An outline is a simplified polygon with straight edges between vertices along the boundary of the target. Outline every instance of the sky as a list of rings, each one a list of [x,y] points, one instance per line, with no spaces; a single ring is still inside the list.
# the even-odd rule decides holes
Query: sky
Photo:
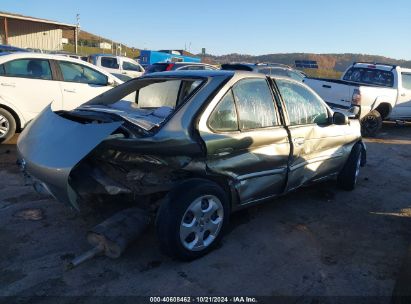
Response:
[[[74,24],[76,20],[76,14],[80,13],[80,25],[84,30],[130,46],[145,49],[186,49],[194,53],[200,53],[202,48],[206,48],[207,53],[218,55],[233,53],[257,55],[273,53],[307,52],[318,53],[357,53],[379,55],[400,59],[411,60],[411,1],[407,0],[327,0],[205,0],[199,1],[175,0],[171,1],[159,0],[123,0],[119,1],[91,0],[0,0],[0,11],[9,12]]]

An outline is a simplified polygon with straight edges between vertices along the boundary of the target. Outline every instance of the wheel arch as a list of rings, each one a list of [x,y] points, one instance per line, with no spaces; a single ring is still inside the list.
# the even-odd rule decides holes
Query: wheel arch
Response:
[[[378,104],[378,105],[374,110],[378,111],[381,115],[382,119],[385,119],[391,114],[392,110],[392,105],[390,103],[386,102],[382,102]]]
[[[238,196],[235,188],[229,180],[228,178],[222,176],[212,175],[206,175],[204,176],[193,176],[189,178],[183,180],[179,183],[174,186],[169,192],[178,191],[178,189],[183,189],[193,183],[198,183],[206,181],[214,183],[218,185],[227,195],[228,202],[231,210],[235,209],[235,206],[238,205]]]

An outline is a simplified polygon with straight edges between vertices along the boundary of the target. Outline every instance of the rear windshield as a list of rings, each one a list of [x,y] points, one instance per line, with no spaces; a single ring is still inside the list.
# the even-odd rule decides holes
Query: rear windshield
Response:
[[[150,73],[161,72],[166,71],[167,67],[170,64],[164,63],[166,64],[155,64],[151,65],[146,69],[146,73]]]
[[[136,92],[135,99],[136,107],[141,108],[150,109],[155,108],[166,107],[172,109],[176,108],[179,104],[183,103],[192,92],[201,84],[202,80],[179,80],[170,80],[158,83],[151,84],[140,89]]]
[[[385,71],[376,69],[366,68],[361,68],[351,67],[346,73],[343,78],[343,80],[348,81],[359,83],[368,84],[387,87],[393,87],[394,81],[394,77],[392,71]]]
[[[133,79],[115,88],[96,97],[82,106],[82,110],[87,109],[91,109],[114,114],[120,116],[146,130],[150,130],[155,127],[161,125],[161,123],[187,100],[197,92],[205,81],[198,79]]]

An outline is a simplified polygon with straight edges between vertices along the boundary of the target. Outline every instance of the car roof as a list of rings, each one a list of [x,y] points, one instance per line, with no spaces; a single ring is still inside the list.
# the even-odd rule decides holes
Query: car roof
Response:
[[[101,73],[107,76],[113,77],[121,83],[122,81],[116,77],[104,70],[92,64],[87,62],[80,59],[69,57],[65,55],[60,55],[40,53],[30,52],[15,52],[9,53],[4,55],[0,57],[0,64],[11,60],[20,59],[46,59],[53,60],[51,59],[82,64],[100,72]]]
[[[170,64],[179,65],[205,65],[214,66],[211,64],[199,62],[157,62],[155,63],[150,64],[153,65],[166,65]]]
[[[261,69],[268,68],[273,69],[294,70],[292,67],[284,64],[278,63],[226,63],[221,65],[221,69],[226,70],[231,70],[229,69],[236,70],[257,71]]]
[[[236,71],[230,70],[172,70],[170,71],[160,72],[156,72],[144,75],[140,78],[144,78],[177,77],[187,78],[194,77],[201,77],[205,78],[210,77],[220,77],[218,76],[230,78],[234,76],[234,75],[238,76],[258,78],[265,78],[268,76],[264,74],[240,70]]]
[[[124,56],[117,55],[111,54],[92,54],[88,56],[93,57],[105,57],[120,58],[125,58],[130,59],[135,61],[135,59]]]

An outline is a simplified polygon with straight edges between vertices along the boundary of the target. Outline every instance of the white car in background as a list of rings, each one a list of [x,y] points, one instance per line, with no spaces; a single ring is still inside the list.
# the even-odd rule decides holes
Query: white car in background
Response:
[[[109,72],[109,73],[123,75],[130,78],[134,78],[142,76],[145,71],[143,67],[136,61],[130,58],[126,57],[106,54],[95,54],[88,57],[88,62],[93,64]]]
[[[0,56],[0,143],[8,140],[18,131],[22,130],[27,124],[47,106],[52,103],[52,110],[72,110],[83,103],[123,82],[109,73],[89,63],[68,57],[35,53],[5,53]]]

